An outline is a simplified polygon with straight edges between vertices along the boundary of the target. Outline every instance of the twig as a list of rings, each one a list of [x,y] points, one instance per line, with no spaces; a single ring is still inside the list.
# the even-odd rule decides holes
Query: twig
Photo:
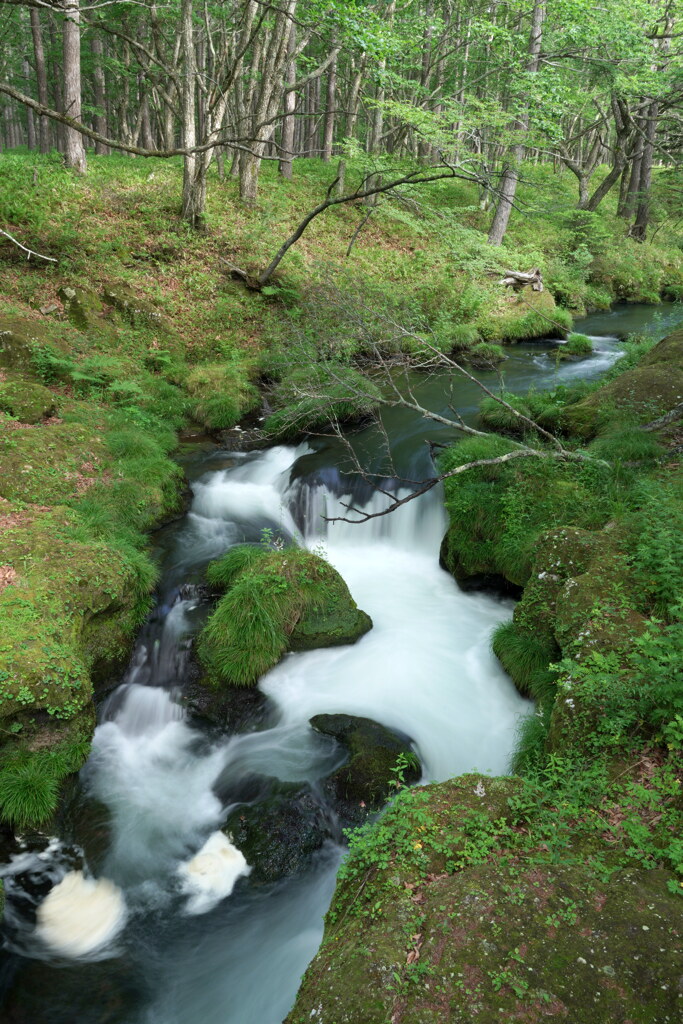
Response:
[[[47,261],[57,263],[57,259],[43,255],[25,246],[21,243],[5,230],[0,229],[0,234],[7,238],[20,249],[27,253],[27,260],[34,256]]]

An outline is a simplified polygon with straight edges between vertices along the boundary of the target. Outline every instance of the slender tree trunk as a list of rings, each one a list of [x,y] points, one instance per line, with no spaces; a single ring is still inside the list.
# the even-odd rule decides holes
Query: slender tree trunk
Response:
[[[292,179],[294,149],[294,139],[296,120],[294,114],[296,107],[297,100],[295,91],[291,87],[296,83],[296,62],[295,58],[296,42],[296,24],[292,22],[288,41],[287,62],[285,76],[284,115],[282,127],[281,148],[281,155],[279,163],[279,171],[282,176],[288,179]]]
[[[324,126],[323,147],[322,158],[325,163],[330,162],[332,155],[334,135],[336,98],[337,62],[336,57],[330,66],[327,77],[326,100],[326,106]]]
[[[81,121],[81,78],[80,21],[79,0],[63,0],[65,15],[63,29],[64,95],[64,111],[68,116]],[[87,165],[83,136],[77,131],[68,127],[65,130],[65,166],[81,173],[86,173]]]
[[[642,242],[646,241],[650,210],[650,198],[652,166],[659,108],[659,101],[652,101],[647,109],[646,137],[644,142],[638,191],[638,202],[635,221],[630,233],[632,238]]]
[[[39,12],[36,8],[30,7],[30,19],[34,50],[39,102],[46,108],[49,104],[46,67]],[[50,151],[50,129],[48,117],[40,116],[39,121],[39,151],[44,154]]]
[[[516,193],[519,175],[519,168],[524,155],[524,143],[514,145],[512,152],[512,161],[506,165],[500,182],[498,203],[488,237],[489,244],[496,246],[501,245],[506,232]],[[527,72],[537,72],[542,39],[542,29],[545,11],[545,0],[536,0],[533,7],[532,22],[528,48],[529,58],[526,68]],[[529,115],[526,113],[516,121],[515,128],[521,132],[528,131]]]
[[[53,14],[48,12],[48,28],[50,43],[50,58],[51,78],[53,89],[55,109],[64,113],[64,97],[62,87],[62,70],[59,65],[56,57],[59,47],[58,37]],[[64,125],[58,124],[56,130],[57,147],[61,153],[65,153],[65,135],[66,129]]]
[[[36,133],[34,113],[31,108],[26,108],[27,126],[27,142],[29,150],[34,151],[37,147],[37,137]],[[29,94],[32,90],[30,85],[31,77],[31,71],[28,59],[23,59],[23,74],[26,81],[26,90]]]
[[[103,41],[96,31],[91,38],[91,50],[94,60],[93,78],[95,107],[97,111],[94,116],[94,126],[96,131],[103,135],[108,136],[107,105],[105,75],[103,64],[104,50]],[[109,155],[109,147],[99,142],[95,142],[95,151],[96,155]]]
[[[195,100],[196,78],[196,60],[194,40],[193,13],[193,0],[182,0],[180,32],[182,39],[183,69],[182,82],[182,135],[184,148],[193,148],[196,144],[196,105]],[[203,227],[205,192],[205,180],[203,192],[201,181],[197,182],[197,170],[200,163],[195,153],[184,155],[183,177],[182,218],[195,227]]]

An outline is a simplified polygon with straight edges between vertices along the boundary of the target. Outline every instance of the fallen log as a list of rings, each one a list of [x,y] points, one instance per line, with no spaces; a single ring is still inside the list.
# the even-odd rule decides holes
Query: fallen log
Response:
[[[534,291],[542,292],[544,288],[541,271],[538,267],[527,272],[523,272],[507,270],[504,277],[499,282],[505,286],[512,287],[517,291],[530,284]]]

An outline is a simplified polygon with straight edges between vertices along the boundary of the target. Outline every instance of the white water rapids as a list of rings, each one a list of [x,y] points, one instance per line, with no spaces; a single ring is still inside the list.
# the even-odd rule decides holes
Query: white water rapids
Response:
[[[251,886],[244,856],[219,829],[233,805],[218,794],[254,771],[285,780],[314,782],[338,764],[339,756],[307,723],[318,712],[342,712],[369,717],[410,736],[423,764],[425,780],[441,780],[472,769],[499,774],[506,769],[520,719],[530,711],[489,650],[491,630],[511,614],[512,604],[483,595],[465,594],[438,564],[438,547],[446,525],[439,492],[434,491],[397,512],[364,525],[326,524],[321,517],[340,509],[339,499],[323,486],[290,480],[291,469],[307,448],[278,447],[236,460],[234,467],[205,475],[194,486],[194,502],[177,544],[177,558],[186,558],[188,545],[206,561],[263,526],[322,552],[344,577],[356,601],[373,618],[373,629],[355,645],[289,655],[259,683],[277,709],[272,728],[212,740],[190,725],[171,688],[144,684],[158,677],[171,684],[195,598],[179,599],[165,616],[154,643],[138,647],[125,683],[110,699],[94,737],[92,757],[82,775],[88,796],[109,808],[109,845],[93,879],[74,878],[67,863],[53,873],[54,888],[38,910],[39,928],[21,941],[23,955],[36,956],[31,943],[46,944],[58,955],[72,959],[107,956],[120,957],[122,948],[147,959],[155,994],[125,1024],[279,1024],[293,1000],[301,973],[317,948],[341,850],[329,845],[307,876],[288,879],[269,888]],[[93,900],[97,906],[98,926],[88,943]],[[371,498],[372,507],[381,507],[385,497]],[[59,915],[49,912],[58,899]],[[6,871],[11,891],[12,864]]]

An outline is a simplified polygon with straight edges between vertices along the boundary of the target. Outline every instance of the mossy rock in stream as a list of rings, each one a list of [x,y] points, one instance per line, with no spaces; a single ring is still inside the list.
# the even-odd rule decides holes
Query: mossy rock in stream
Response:
[[[402,782],[409,785],[418,781],[421,775],[420,763],[413,751],[410,739],[370,719],[342,714],[319,714],[309,721],[316,732],[335,737],[349,752],[349,760],[324,781],[323,786],[345,826],[362,824],[371,813],[381,809],[393,793],[397,782],[397,765],[401,766]]]
[[[624,371],[579,402],[569,405],[562,412],[561,427],[569,433],[585,439],[593,438],[606,423],[616,415],[644,424],[655,419],[683,401],[683,330],[678,330],[659,342],[634,368]]]
[[[277,384],[271,397],[275,410],[265,422],[265,430],[276,440],[293,440],[308,431],[326,428],[332,421],[348,424],[360,423],[370,417],[379,405],[380,392],[375,384],[354,367],[330,360],[326,362],[314,363],[304,367],[296,367]]]
[[[22,423],[36,424],[56,413],[56,396],[47,388],[38,384],[19,379],[14,379],[0,382],[0,411],[8,413]]]
[[[198,640],[199,657],[213,685],[253,686],[263,674],[275,665],[286,651],[354,643],[372,627],[371,619],[356,606],[343,579],[331,565],[317,555],[294,547],[283,549],[240,545],[208,568],[207,577],[213,586],[228,589],[208,621]]]
[[[251,880],[260,883],[268,883],[303,872],[310,864],[313,857],[328,840],[340,838],[331,816],[309,785],[280,784],[276,793],[249,806],[239,806],[228,818],[225,829],[232,841],[244,855],[251,869]]]

